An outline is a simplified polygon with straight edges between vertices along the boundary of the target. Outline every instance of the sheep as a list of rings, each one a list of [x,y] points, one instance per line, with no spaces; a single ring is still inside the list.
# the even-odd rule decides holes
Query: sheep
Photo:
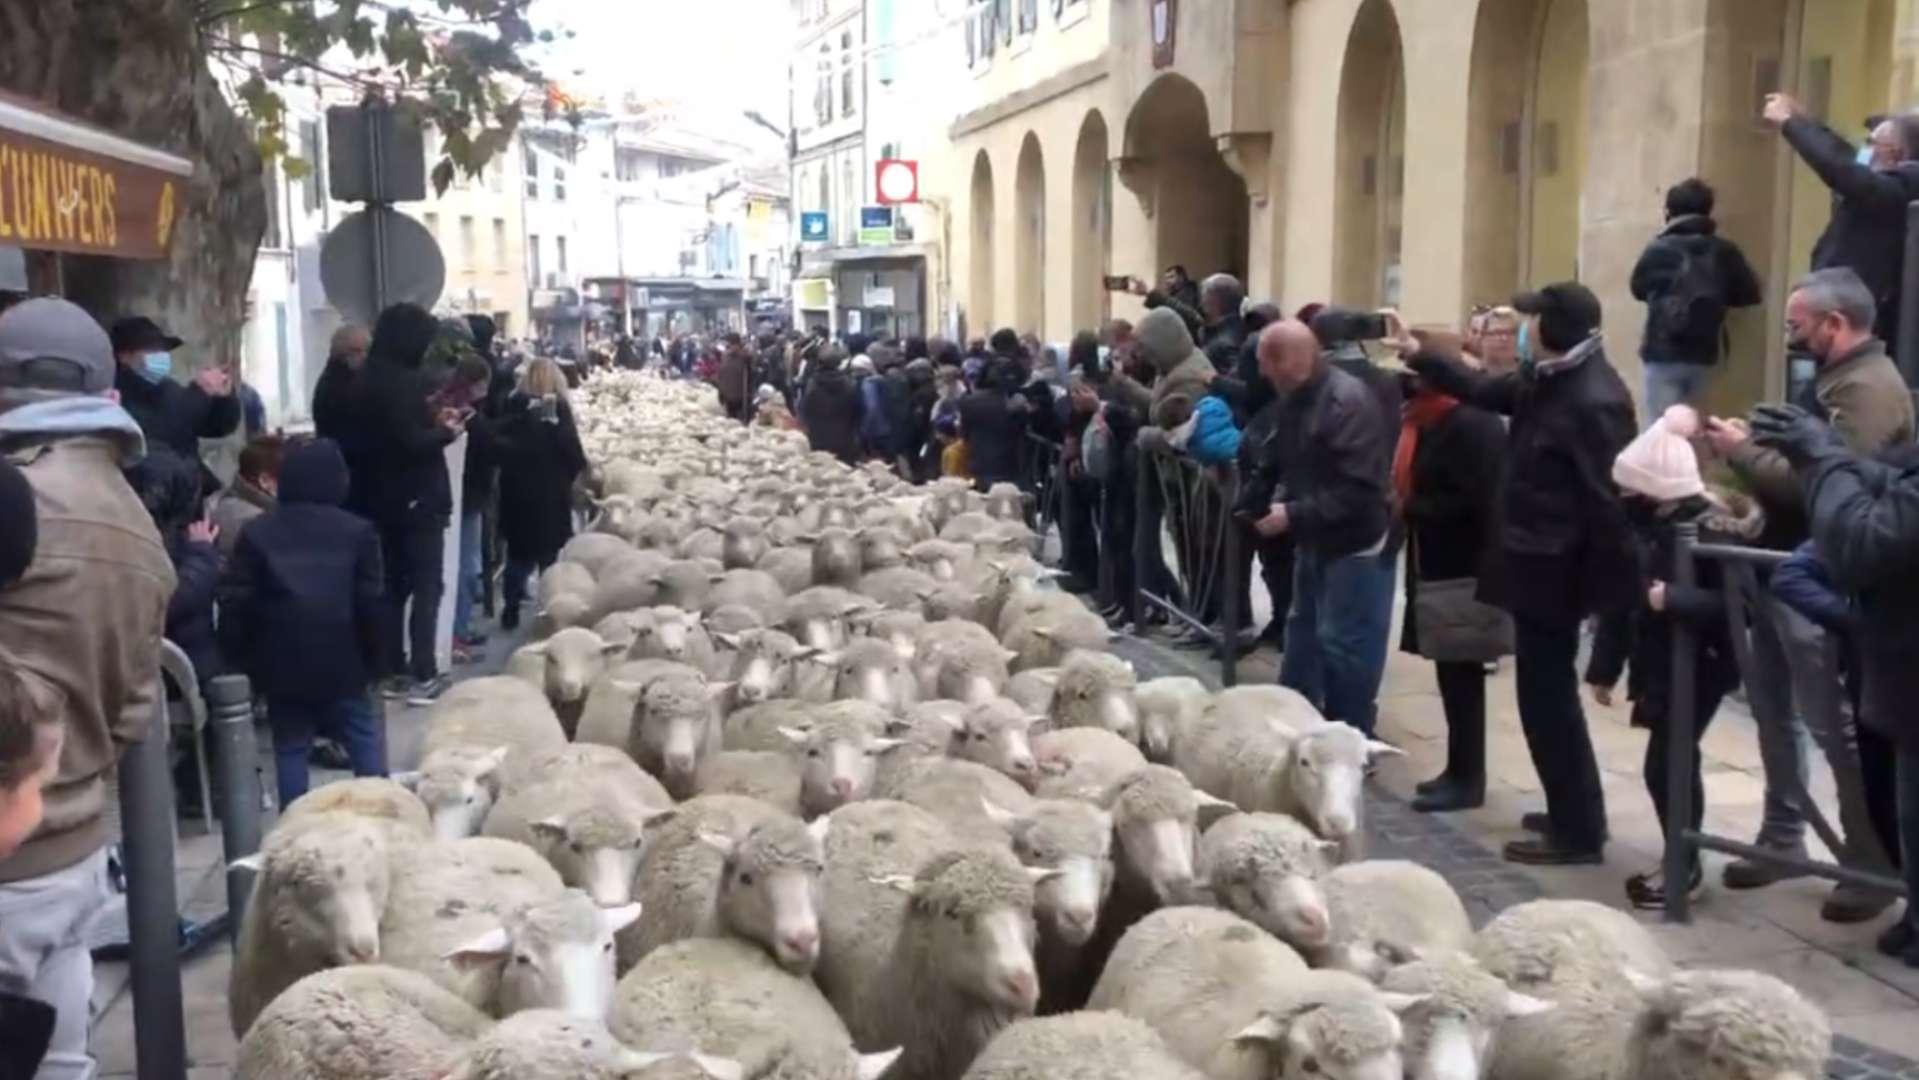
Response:
[[[941,539],[931,539],[917,542],[907,549],[905,555],[907,564],[920,569],[940,581],[955,581],[962,571],[970,567],[974,560],[974,551],[970,545]]]
[[[300,978],[265,1007],[240,1039],[233,1071],[238,1080],[383,1080],[390,1077],[441,1076],[495,1021],[421,973],[383,965],[365,964],[322,971]]]
[[[1004,848],[958,848],[910,827],[911,815],[884,801],[848,805],[828,818],[823,938],[816,978],[863,1051],[904,1048],[890,1076],[920,1080],[956,1080],[994,1034],[1012,1020],[1032,1014],[1039,994],[1034,962],[1034,884],[1054,872],[1021,867]]]
[[[578,743],[593,743],[627,749],[631,746],[642,693],[649,683],[663,679],[703,681],[705,677],[700,670],[676,661],[651,659],[620,663],[594,683],[588,694],[574,738]]]
[[[698,615],[673,606],[663,605],[631,612],[635,637],[627,655],[630,660],[663,659],[681,662],[709,674],[715,663],[713,644],[702,626]]]
[[[880,569],[869,569],[857,582],[856,591],[872,599],[887,608],[903,611],[919,612],[926,597],[938,587],[938,583],[930,576],[918,570],[902,566],[891,566]]]
[[[878,606],[870,599],[833,585],[818,585],[798,591],[789,596],[777,624],[805,644],[824,650],[840,648],[846,641],[846,619],[854,613]]]
[[[785,602],[787,591],[776,576],[763,570],[748,567],[729,569],[707,594],[704,610],[710,612],[721,606],[736,605],[750,609],[761,616],[763,625],[765,619],[777,615]]]
[[[626,653],[625,646],[607,641],[592,630],[572,625],[543,640],[522,646],[509,659],[508,670],[542,691],[558,717],[569,738],[576,728],[588,689],[603,674],[612,658]]]
[[[340,780],[311,789],[282,810],[275,828],[286,828],[316,814],[348,814],[385,826],[393,840],[427,840],[433,835],[431,820],[426,807],[417,796],[400,784],[388,778],[367,777]]]
[[[780,751],[725,750],[702,766],[697,785],[702,794],[725,793],[756,797],[791,814],[812,818],[850,802],[868,797],[874,785],[880,756],[901,744],[901,740],[881,736],[884,725],[869,717],[828,709],[813,713],[807,726],[786,726],[778,729],[788,745]]]
[[[744,1076],[803,1080],[878,1080],[899,1054],[895,1051],[861,1055],[834,1008],[811,982],[791,976],[760,949],[741,941],[723,938],[695,938],[675,942],[652,951],[620,979],[610,1027],[616,1037],[631,1045],[722,1047],[738,1063]]]
[[[1490,1050],[1507,1021],[1535,1015],[1553,1007],[1551,1003],[1513,990],[1483,970],[1469,955],[1456,952],[1443,952],[1394,967],[1380,978],[1382,990],[1425,997],[1404,1016],[1403,1056],[1408,1080],[1482,1080],[1490,1060]]]
[[[724,531],[721,559],[728,570],[754,567],[771,548],[763,522],[752,518],[736,517],[728,522]]]
[[[1421,956],[1470,949],[1474,939],[1472,924],[1461,900],[1445,879],[1426,867],[1404,860],[1371,860],[1334,867],[1321,881],[1330,915],[1330,933],[1325,941],[1311,944],[1302,951],[1316,967],[1342,969],[1377,981],[1388,966]]]
[[[971,623],[983,622],[982,611],[986,601],[985,595],[977,585],[964,581],[943,581],[922,598],[921,612],[926,621],[962,620]]]
[[[703,795],[682,804],[675,818],[648,849],[638,873],[644,915],[619,941],[622,968],[627,968],[661,945],[691,937],[737,936],[766,950],[782,967],[803,977],[811,972],[820,952],[820,883],[829,818],[808,825],[756,799],[730,795]]]
[[[732,691],[729,683],[708,684],[701,680],[668,677],[649,682],[641,692],[637,723],[633,726],[628,749],[643,768],[660,779],[676,799],[690,797],[696,790],[694,782],[701,760],[719,751],[721,726],[714,706]]]
[[[1245,920],[1215,908],[1176,907],[1160,910],[1135,925],[1117,945],[1092,994],[1088,1007],[1125,1013],[1150,1025],[1182,1059],[1214,1080],[1264,1080],[1269,1077],[1321,1076],[1342,1080],[1400,1080],[1402,1027],[1398,1015],[1425,1001],[1423,997],[1383,992],[1348,972],[1309,971],[1295,952]]]
[[[1821,1010],[1781,980],[1755,971],[1691,970],[1651,976],[1632,969],[1613,969],[1602,958],[1596,963],[1568,963],[1553,971],[1548,982],[1515,987],[1555,1004],[1550,1010],[1507,1022],[1501,1031],[1485,1076],[1491,1080],[1739,1080],[1746,1077],[1809,1078],[1824,1075],[1831,1048],[1830,1024]]]
[[[273,829],[256,854],[233,861],[232,867],[256,871],[235,949],[228,991],[230,1024],[236,1038],[244,1034],[267,1004],[303,976],[330,967],[381,960],[380,922],[391,888],[388,860],[392,831],[382,823],[350,813],[312,813]]]
[[[1649,976],[1663,976],[1672,968],[1668,957],[1646,929],[1626,913],[1586,900],[1539,900],[1508,907],[1478,932],[1471,952],[1490,974],[1519,989],[1553,982],[1560,968],[1584,967],[1611,972],[1636,971]]]
[[[903,659],[914,660],[917,655],[917,635],[926,623],[924,615],[917,611],[881,610],[857,614],[848,621],[870,638],[890,642]]]
[[[707,596],[721,574],[701,559],[682,558],[669,562],[661,569],[654,582],[658,590],[655,604],[675,607],[694,612],[700,611]]]
[[[594,623],[614,612],[653,606],[659,602],[660,586],[658,581],[669,560],[659,552],[634,550],[624,554],[604,565],[591,596],[591,617],[582,621]]]
[[[1016,485],[1003,481],[992,484],[985,494],[984,514],[1001,521],[1024,521],[1026,498]]]
[[[725,542],[724,536],[718,530],[708,527],[701,527],[686,535],[676,546],[675,550],[680,558],[723,561]]]
[[[802,763],[789,751],[759,751],[723,750],[703,760],[695,777],[694,788],[701,795],[726,794],[753,798],[790,815],[801,816]]]
[[[905,561],[905,550],[913,540],[904,529],[886,523],[866,526],[859,533],[861,564],[864,571],[868,573],[888,568],[900,567]]]
[[[1303,733],[1323,722],[1323,717],[1305,696],[1291,688],[1274,684],[1254,684],[1227,688],[1213,695],[1206,704],[1206,711],[1256,718],[1267,724],[1295,734]]]
[[[597,904],[611,908],[631,901],[633,876],[647,832],[673,813],[672,801],[663,786],[617,750],[601,746],[577,745],[543,759],[525,786],[507,790],[486,821],[485,835],[522,843],[548,860],[567,884],[585,890]]]
[[[1185,676],[1171,676],[1151,680],[1138,684],[1134,697],[1139,714],[1142,749],[1150,761],[1163,764],[1172,762],[1174,742],[1178,734],[1195,723],[1210,701],[1210,693],[1198,679]]]
[[[1230,814],[1216,821],[1202,833],[1196,855],[1200,878],[1215,902],[1297,948],[1319,947],[1330,943],[1333,920],[1322,881],[1337,856],[1339,844],[1321,839],[1301,823],[1288,815],[1259,812]]]
[[[813,586],[812,551],[806,547],[772,547],[755,562],[755,568],[766,572],[773,576],[789,596]]]
[[[1097,801],[1118,782],[1144,768],[1148,763],[1135,746],[1109,731],[1093,727],[1073,727],[1041,733],[1031,738],[1032,749],[1038,768],[1035,793],[1043,797],[1068,798]]]
[[[908,740],[933,752],[987,766],[1008,776],[1029,791],[1035,787],[1039,774],[1029,730],[1035,718],[1007,699],[995,698],[954,709],[942,708],[925,712]]]
[[[732,704],[736,709],[788,696],[793,689],[799,663],[812,657],[818,650],[800,644],[790,635],[778,630],[751,629],[738,633],[717,633],[712,640],[718,649],[731,655],[726,674],[732,685]]]
[[[949,619],[930,623],[922,630],[914,663],[923,696],[975,702],[998,696],[1009,679],[1007,664],[1014,656],[977,623]]]
[[[558,561],[578,564],[596,578],[610,562],[633,550],[630,544],[618,537],[604,533],[589,532],[575,535],[558,552]]]
[[[1243,810],[1287,813],[1300,819],[1322,837],[1341,842],[1343,859],[1358,858],[1363,842],[1363,783],[1366,764],[1379,755],[1404,753],[1393,746],[1369,738],[1344,723],[1324,722],[1299,734],[1290,733],[1275,722],[1240,710],[1208,709],[1174,744],[1174,764],[1199,788],[1239,806]]]
[[[1002,641],[1006,648],[1016,654],[1011,663],[1014,671],[1058,665],[1075,649],[1098,650],[1106,648],[1114,635],[1103,619],[1082,607],[1076,610],[1047,610],[1031,616],[1017,625]]]
[[[512,782],[533,756],[565,746],[567,737],[559,719],[543,693],[515,676],[493,676],[466,681],[447,691],[428,713],[420,769],[398,774],[393,779],[414,790],[431,814],[436,837],[453,839],[476,834],[504,784]]]
[[[721,604],[710,608],[703,618],[703,623],[710,635],[722,633],[736,634],[767,627],[767,616],[763,611],[738,604]]]
[[[557,898],[504,911],[500,924],[455,945],[442,956],[461,972],[484,971],[498,982],[488,1006],[502,1016],[528,1009],[556,1009],[583,1020],[602,1021],[611,1007],[615,978],[613,946],[616,934],[640,916],[640,905],[601,906],[579,889],[568,889]]]
[[[740,708],[730,713],[723,722],[722,749],[728,751],[780,751],[792,746],[792,739],[782,729],[807,730],[814,724],[821,704],[785,698],[775,698],[757,704]]]
[[[536,600],[542,610],[548,608],[562,595],[591,597],[597,588],[594,572],[578,562],[559,561],[540,574],[536,590]]]
[[[996,520],[982,512],[970,510],[959,513],[950,519],[940,528],[938,539],[971,544],[981,536],[991,533],[997,524]]]
[[[1204,1075],[1177,1057],[1155,1031],[1131,1017],[1112,1012],[1080,1012],[1067,1015],[1020,1020],[1007,1027],[974,1059],[963,1080],[1107,1080],[1122,1076],[1135,1080],[1205,1080]]]
[[[445,1080],[743,1080],[744,1073],[737,1061],[689,1049],[669,1052],[635,1050],[614,1037],[603,1023],[551,1010],[531,1010],[512,1015],[494,1026],[463,1052],[459,1065]]]
[[[1055,673],[1044,701],[1034,710],[1045,716],[1049,728],[1054,730],[1078,727],[1103,729],[1132,744],[1140,743],[1139,714],[1135,698],[1137,679],[1131,663],[1106,653],[1077,649],[1067,654],[1059,668],[1028,669],[1013,677],[1014,682],[1047,670]],[[1028,680],[1029,697],[1021,703],[1032,706],[1039,695],[1030,693],[1035,682]]]
[[[817,663],[831,668],[834,676],[830,691],[832,700],[863,700],[888,709],[909,707],[919,699],[920,685],[911,669],[891,643],[863,638],[850,641],[842,647],[822,652],[811,658]],[[817,698],[817,690],[801,695]]]
[[[813,580],[818,585],[851,588],[859,582],[863,570],[860,540],[855,534],[845,528],[825,528],[813,538],[812,567]]]
[[[1006,837],[1003,827],[982,812],[987,803],[1015,813],[1024,813],[1033,801],[1025,788],[1000,772],[973,762],[941,757],[921,758],[909,757],[904,760],[884,762],[873,790],[874,798],[903,801],[935,814],[955,836],[979,845],[1005,847]]]
[[[991,628],[1002,641],[1029,619],[1047,611],[1085,611],[1085,605],[1075,595],[1055,589],[1039,590],[1035,589],[1020,595],[1008,595],[1003,601]],[[1001,565],[999,575],[1002,588],[1013,575]]]
[[[1099,927],[1100,912],[1110,896],[1115,873],[1112,855],[1113,820],[1108,811],[1076,799],[1037,799],[1017,814],[987,801],[983,807],[987,818],[1005,830],[1015,856],[1026,866],[1057,871],[1056,875],[1036,886],[1035,909],[1039,933],[1035,959],[1041,986],[1039,1013],[1048,1014],[1083,1004],[1090,976],[1084,953]]]
[[[622,653],[630,648],[636,636],[635,624],[638,617],[635,612],[627,611],[609,613],[594,623],[591,629],[602,641],[610,646],[618,646]],[[509,661],[509,673],[519,673],[511,671],[511,661]]]

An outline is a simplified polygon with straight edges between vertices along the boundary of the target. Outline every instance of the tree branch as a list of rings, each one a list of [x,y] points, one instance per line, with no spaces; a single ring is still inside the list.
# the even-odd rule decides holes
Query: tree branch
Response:
[[[361,87],[387,89],[390,85],[378,78],[334,69],[300,56],[245,43],[224,37],[217,37],[209,41],[209,53],[232,55],[244,53],[252,54],[264,60],[277,61],[302,67],[322,75]]]

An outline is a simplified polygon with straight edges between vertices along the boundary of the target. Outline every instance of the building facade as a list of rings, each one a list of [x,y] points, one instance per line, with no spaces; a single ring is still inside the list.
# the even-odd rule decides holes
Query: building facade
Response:
[[[972,77],[936,187],[955,207],[952,290],[939,301],[973,334],[1006,324],[1058,341],[1110,314],[1136,315],[1136,302],[1103,289],[1103,274],[1154,276],[1169,264],[1241,274],[1253,295],[1290,308],[1313,301],[1397,306],[1414,322],[1454,323],[1475,303],[1502,301],[1523,286],[1577,277],[1603,299],[1610,353],[1634,385],[1643,307],[1630,297],[1630,272],[1646,242],[1663,227],[1663,190],[1693,175],[1716,187],[1721,233],[1740,243],[1766,283],[1766,304],[1733,317],[1731,357],[1716,374],[1710,401],[1731,409],[1784,389],[1783,300],[1829,214],[1829,193],[1758,117],[1766,92],[1789,91],[1846,136],[1863,141],[1865,116],[1913,103],[1915,12],[1890,0],[986,0],[946,40]]]
[[[923,183],[947,151],[946,124],[956,112],[954,85],[963,70],[944,42],[960,23],[964,5],[892,0],[793,0],[794,39],[790,75],[792,241],[800,256],[793,286],[795,321],[845,332],[907,336],[926,335],[943,327],[934,300],[946,292],[944,240],[950,225],[950,203],[930,197],[884,206],[877,190],[877,169],[882,161],[909,161],[919,168]],[[824,214],[825,232],[809,237],[801,228],[808,216]]]

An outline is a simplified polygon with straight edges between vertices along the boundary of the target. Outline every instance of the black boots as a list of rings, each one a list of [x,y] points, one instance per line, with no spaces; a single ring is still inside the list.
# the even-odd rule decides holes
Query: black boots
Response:
[[[1478,808],[1485,803],[1485,784],[1483,776],[1476,781],[1456,779],[1449,773],[1445,773],[1433,780],[1420,784],[1410,806],[1417,812],[1426,813],[1447,812]]]

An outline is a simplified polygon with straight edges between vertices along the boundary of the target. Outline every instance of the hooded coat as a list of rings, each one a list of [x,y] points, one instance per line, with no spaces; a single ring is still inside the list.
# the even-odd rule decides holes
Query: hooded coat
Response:
[[[848,465],[856,464],[860,458],[859,433],[863,408],[859,389],[842,367],[815,371],[800,403],[800,418],[805,428],[812,449],[829,452]]]
[[[508,400],[498,433],[497,447],[500,464],[500,503],[499,524],[510,558],[545,566],[551,564],[572,534],[572,495],[574,481],[588,466],[569,403],[560,399],[552,420],[545,419],[533,398],[517,392]]]
[[[1658,301],[1677,286],[1680,275],[1689,262],[1704,262],[1715,287],[1716,297],[1726,311],[1758,304],[1762,298],[1757,276],[1737,245],[1717,235],[1717,222],[1709,216],[1688,214],[1674,218],[1643,252],[1631,276],[1631,291],[1634,298],[1647,304],[1647,316],[1640,354],[1647,362],[1712,365],[1718,357],[1721,336],[1716,330],[1709,340],[1691,340]]]
[[[1150,389],[1127,376],[1113,379],[1115,389],[1125,404],[1144,414],[1149,425],[1165,429],[1175,428],[1191,416],[1199,400],[1208,394],[1217,370],[1204,354],[1196,348],[1184,322],[1172,309],[1161,307],[1147,312],[1135,330],[1139,354],[1159,374]]]
[[[382,605],[383,575],[378,534],[371,524],[341,508],[348,494],[348,470],[337,444],[321,438],[290,450],[281,467],[278,505],[254,520],[242,535],[220,585],[222,636],[230,661],[247,673],[266,699],[313,703],[337,701],[365,693],[377,651],[379,610]]]
[[[387,308],[376,324],[368,359],[356,387],[356,422],[350,427],[352,444],[343,449],[346,460],[353,464],[352,491],[378,525],[391,529],[447,526],[451,516],[452,499],[444,449],[456,436],[437,424],[426,399],[434,388],[422,365],[440,327],[436,319],[416,305],[402,304]]]

